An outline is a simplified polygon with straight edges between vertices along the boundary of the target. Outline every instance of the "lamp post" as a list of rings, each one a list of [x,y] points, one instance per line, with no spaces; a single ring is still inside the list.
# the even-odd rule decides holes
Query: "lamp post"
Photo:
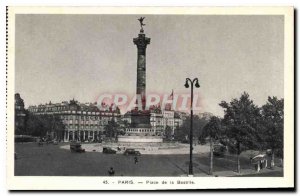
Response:
[[[191,102],[190,109],[191,114],[190,131],[190,153],[189,170],[189,175],[193,175],[193,166],[192,159],[193,143],[193,92],[194,84],[196,88],[199,88],[200,86],[198,82],[198,78],[194,78],[192,81],[190,78],[186,78],[186,82],[184,86],[187,88],[189,88],[191,85]],[[190,82],[190,86],[189,84]]]

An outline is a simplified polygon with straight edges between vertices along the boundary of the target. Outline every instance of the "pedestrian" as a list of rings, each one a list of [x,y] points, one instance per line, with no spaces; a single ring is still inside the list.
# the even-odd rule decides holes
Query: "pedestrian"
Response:
[[[260,163],[260,169],[263,169],[263,160],[261,160]]]
[[[115,172],[113,168],[114,167],[110,167],[109,171],[108,169],[109,176],[114,176]]]
[[[134,161],[136,165],[138,162],[138,158],[136,157],[134,157]]]

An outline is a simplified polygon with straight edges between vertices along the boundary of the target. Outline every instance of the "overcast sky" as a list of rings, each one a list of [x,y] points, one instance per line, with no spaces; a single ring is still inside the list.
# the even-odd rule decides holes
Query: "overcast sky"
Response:
[[[151,38],[151,42],[147,49],[147,92],[171,93],[173,88],[175,93],[189,93],[184,87],[186,77],[198,77],[201,87],[195,91],[202,97],[203,112],[211,112],[217,115],[223,115],[223,109],[218,105],[222,100],[229,101],[233,98],[239,97],[243,91],[247,91],[256,104],[261,105],[265,103],[268,96],[274,96],[283,97],[283,34],[284,20],[283,16],[171,16],[155,15],[147,16],[144,22],[146,36]],[[67,101],[74,98],[81,102],[94,102],[100,94],[107,93],[123,92],[131,95],[135,93],[137,49],[132,40],[139,32],[139,23],[136,15],[16,15],[16,81],[15,88],[24,100],[26,107],[42,103]]]

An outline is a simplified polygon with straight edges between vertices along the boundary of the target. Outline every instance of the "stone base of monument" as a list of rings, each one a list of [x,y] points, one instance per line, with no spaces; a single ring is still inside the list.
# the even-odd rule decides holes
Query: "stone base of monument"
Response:
[[[118,143],[162,143],[163,141],[162,137],[160,136],[150,136],[134,135],[125,135],[123,136],[118,136]]]
[[[135,127],[131,128],[127,128],[126,131],[125,129],[126,135],[120,136],[119,134],[118,138],[118,142],[133,143],[162,143],[163,141],[163,140],[162,136],[160,136],[156,135],[155,130],[150,127]]]

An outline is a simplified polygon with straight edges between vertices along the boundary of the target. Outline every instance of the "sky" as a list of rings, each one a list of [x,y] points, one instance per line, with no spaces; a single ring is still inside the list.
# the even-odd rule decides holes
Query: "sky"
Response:
[[[238,98],[244,91],[248,92],[254,103],[260,106],[266,103],[268,96],[276,96],[283,99],[284,87],[284,53],[283,48],[284,40],[284,16],[264,16],[178,15],[145,15],[145,35],[151,38],[151,43],[147,47],[146,62],[147,72],[146,89],[147,93],[171,93],[172,89],[177,93],[189,93],[189,89],[184,89],[185,78],[198,78],[201,87],[194,92],[201,97],[202,112],[209,112],[219,116],[223,115],[223,109],[218,105],[222,100],[230,101],[234,98]],[[53,103],[75,99],[81,102],[95,102],[98,96],[104,93],[125,93],[132,96],[136,90],[136,72],[137,50],[133,42],[133,38],[137,37],[140,28],[138,19],[141,15],[16,15],[15,91],[24,99],[26,107],[51,101]]]

